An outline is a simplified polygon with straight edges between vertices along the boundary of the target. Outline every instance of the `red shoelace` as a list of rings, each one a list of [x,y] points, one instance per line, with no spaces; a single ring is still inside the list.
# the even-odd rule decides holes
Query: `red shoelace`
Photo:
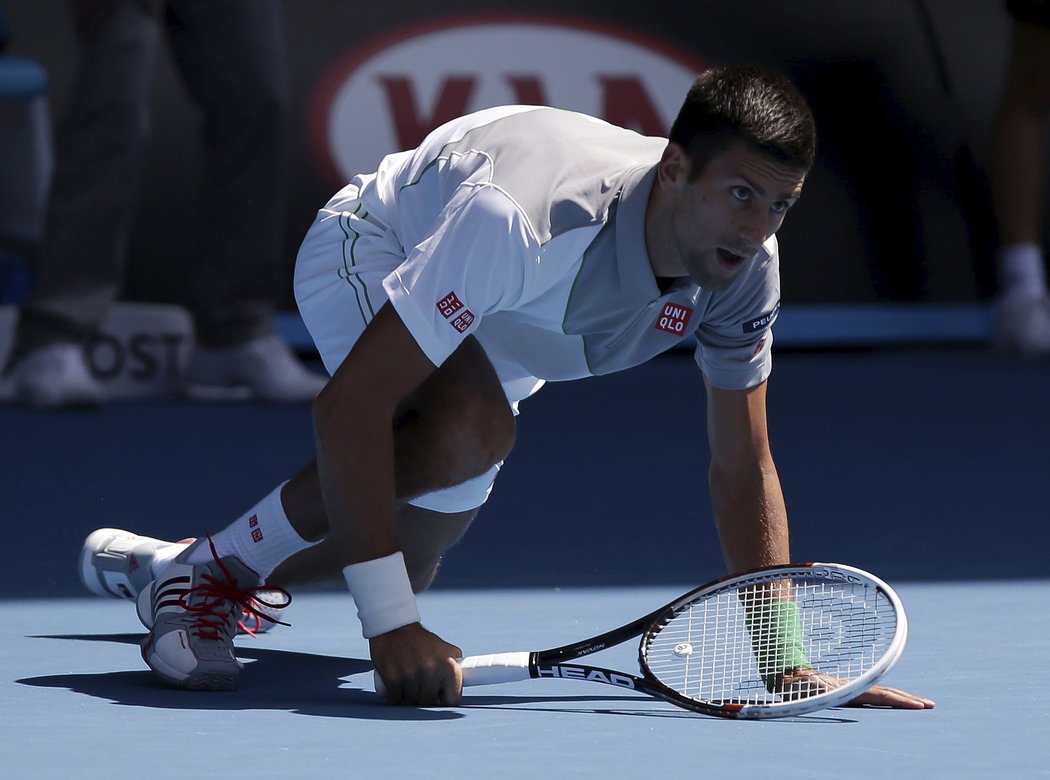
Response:
[[[243,615],[237,624],[244,632],[252,636],[258,632],[263,620],[280,625],[290,625],[268,614],[265,610],[283,610],[291,603],[292,597],[285,589],[263,585],[241,587],[219,557],[210,536],[208,540],[214,560],[222,571],[224,579],[206,572],[201,578],[202,582],[179,595],[179,604],[193,616],[195,633],[200,638],[218,641],[225,639],[230,627],[228,620],[230,612],[229,603],[240,606]],[[244,622],[245,616],[254,621],[254,626],[250,627]],[[269,600],[275,595],[279,601]],[[190,603],[191,596],[198,603]],[[260,594],[264,592],[268,595],[264,598]]]

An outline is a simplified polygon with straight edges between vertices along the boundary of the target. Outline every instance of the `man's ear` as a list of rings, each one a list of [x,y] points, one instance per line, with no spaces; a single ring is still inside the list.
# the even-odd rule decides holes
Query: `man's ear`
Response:
[[[669,142],[665,148],[658,166],[658,181],[662,189],[669,191],[678,191],[687,182],[691,168],[691,162],[685,149],[680,145],[674,142]]]

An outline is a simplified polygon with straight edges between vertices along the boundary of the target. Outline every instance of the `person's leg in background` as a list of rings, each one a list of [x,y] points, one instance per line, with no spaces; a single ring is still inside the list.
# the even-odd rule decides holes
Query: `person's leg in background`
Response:
[[[202,225],[200,254],[186,260],[191,276],[191,300],[187,302],[195,318],[198,346],[187,375],[192,390],[247,389],[256,398],[278,401],[312,400],[327,378],[305,369],[272,329],[279,265],[282,257],[287,200],[287,170],[289,78],[281,3],[277,0],[169,0],[164,21],[177,66],[191,96],[203,111],[203,171],[200,204]]]
[[[999,234],[998,270],[1000,286],[996,343],[999,348],[1027,355],[1050,355],[1050,297],[1047,289],[1043,240],[1044,182],[1048,120],[1050,113],[1050,2],[1026,0],[1007,4],[1015,17],[1011,60],[996,122],[991,182]]]
[[[122,286],[125,263],[125,247],[132,217],[137,182],[148,134],[147,100],[158,36],[153,3],[146,0],[75,0],[71,3],[81,48],[76,81],[56,134],[55,171],[51,185],[44,238],[37,264],[35,286],[23,308],[10,364],[18,400],[46,407],[93,405],[102,399],[101,387],[91,375],[82,349],[86,339],[96,332]]]

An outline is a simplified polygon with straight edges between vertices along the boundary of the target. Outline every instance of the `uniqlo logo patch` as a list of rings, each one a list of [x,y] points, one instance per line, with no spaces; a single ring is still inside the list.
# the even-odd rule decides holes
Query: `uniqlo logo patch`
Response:
[[[462,303],[453,290],[443,298],[437,302],[436,306],[441,314],[445,319],[449,319],[457,312],[464,308]]]
[[[655,324],[656,329],[679,336],[684,335],[693,311],[691,308],[671,303],[666,303],[663,309]]]
[[[475,316],[469,309],[465,309],[459,316],[452,320],[450,324],[459,332],[464,333],[471,325],[475,321]]]
[[[263,540],[264,536],[262,530],[258,527],[259,523],[257,515],[253,515],[249,518],[248,525],[252,529],[251,536],[254,542],[257,543]]]

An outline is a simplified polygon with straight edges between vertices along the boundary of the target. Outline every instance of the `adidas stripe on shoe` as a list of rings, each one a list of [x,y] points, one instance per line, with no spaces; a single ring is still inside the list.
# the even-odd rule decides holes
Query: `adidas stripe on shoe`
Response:
[[[139,595],[137,602],[140,619],[151,629],[141,647],[143,657],[149,667],[165,681],[176,686],[193,690],[228,691],[237,688],[242,664],[235,658],[233,640],[242,611],[261,615],[251,604],[261,590],[256,573],[231,555],[202,564],[171,563],[160,578],[149,584]],[[290,602],[290,597],[285,591],[270,589],[281,595],[285,601],[268,605],[281,608]]]
[[[174,543],[115,528],[103,528],[93,531],[84,541],[80,555],[78,569],[81,580],[87,589],[96,595],[133,600],[155,579],[152,570],[154,558],[160,549],[176,547],[181,553],[197,540],[191,537]],[[258,591],[258,600],[253,598],[250,609],[245,609],[238,621],[238,633],[254,635],[270,630],[281,619],[284,599],[280,591],[267,589]],[[140,613],[140,619],[148,629],[152,624]]]

